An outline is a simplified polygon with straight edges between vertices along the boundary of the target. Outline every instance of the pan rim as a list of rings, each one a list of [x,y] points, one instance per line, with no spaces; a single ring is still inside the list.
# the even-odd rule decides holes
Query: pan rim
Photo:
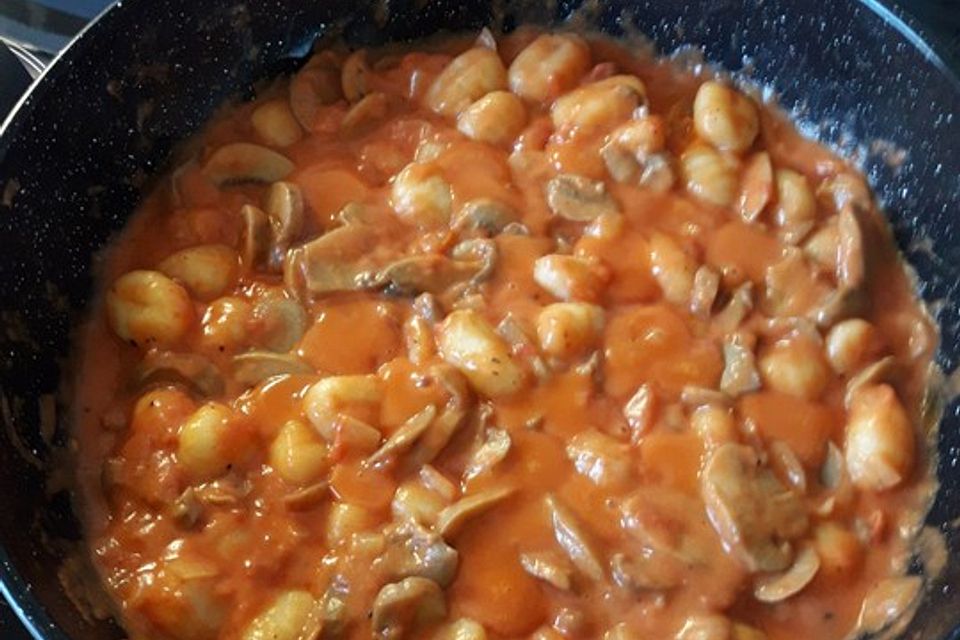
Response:
[[[97,31],[109,28],[109,23],[126,12],[135,12],[139,2],[147,0],[116,0],[105,8],[71,39],[27,89],[0,124],[0,163],[10,151],[13,140],[42,96],[37,92],[47,87],[66,71],[69,61],[85,54],[87,44]],[[897,33],[930,64],[960,100],[960,60],[944,55],[945,45],[903,10],[895,0],[847,0],[851,4],[858,5],[873,13],[886,25]],[[4,546],[0,543],[0,593],[30,636],[36,640],[71,640],[53,619],[14,565]],[[960,638],[960,629],[954,631],[953,637]]]

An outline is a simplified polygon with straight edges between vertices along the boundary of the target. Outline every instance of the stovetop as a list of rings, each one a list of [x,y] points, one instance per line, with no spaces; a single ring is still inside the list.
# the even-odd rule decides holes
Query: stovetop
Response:
[[[0,34],[20,42],[31,43],[42,51],[53,53],[66,44],[72,36],[105,7],[111,0],[0,0]],[[956,68],[960,68],[960,0],[897,0],[898,4],[917,20],[931,38],[935,47]],[[32,640],[6,602],[0,597],[0,640]],[[6,57],[0,54],[0,123],[5,116],[4,87],[17,86],[22,82],[22,70]]]

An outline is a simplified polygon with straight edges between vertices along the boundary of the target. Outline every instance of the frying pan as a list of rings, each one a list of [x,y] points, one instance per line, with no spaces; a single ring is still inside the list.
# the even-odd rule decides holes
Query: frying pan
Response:
[[[63,474],[56,472],[67,437],[71,408],[61,403],[73,328],[90,298],[97,253],[123,225],[153,175],[164,170],[174,144],[195,132],[225,100],[250,98],[255,82],[294,69],[318,34],[364,45],[423,37],[441,30],[476,30],[485,25],[507,32],[526,22],[552,26],[575,14],[577,28],[601,30],[616,36],[644,34],[667,54],[687,44],[702,49],[707,60],[774,88],[782,105],[792,111],[809,133],[861,160],[884,205],[898,242],[918,276],[918,290],[934,311],[943,337],[937,364],[952,373],[960,357],[960,174],[960,83],[905,17],[873,0],[837,0],[827,3],[804,0],[556,0],[528,4],[474,0],[202,0],[126,0],[110,8],[68,48],[37,82],[0,131],[0,526],[0,586],[35,638],[49,640],[101,640],[123,636],[113,624],[85,621],[62,587],[58,568],[81,536]],[[949,551],[947,566],[926,590],[921,608],[906,634],[912,638],[960,638],[960,418],[960,405],[947,399],[938,438],[940,486],[927,523],[943,532]]]

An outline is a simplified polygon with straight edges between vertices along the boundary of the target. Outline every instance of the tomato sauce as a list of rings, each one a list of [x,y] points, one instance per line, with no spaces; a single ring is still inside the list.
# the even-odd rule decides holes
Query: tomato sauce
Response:
[[[600,40],[523,32],[492,42],[488,35],[415,50],[318,52],[292,79],[279,81],[254,101],[226,108],[190,146],[191,157],[152,193],[112,248],[101,274],[104,296],[84,330],[76,401],[79,480],[90,552],[130,636],[150,639],[515,638],[845,638],[855,631],[870,591],[879,583],[913,589],[903,572],[931,483],[921,414],[935,334],[861,176],[849,163],[797,133],[783,116],[736,89]]]

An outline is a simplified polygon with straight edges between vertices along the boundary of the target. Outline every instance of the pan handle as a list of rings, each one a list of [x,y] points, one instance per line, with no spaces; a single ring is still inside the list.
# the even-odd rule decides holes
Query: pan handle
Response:
[[[0,125],[2,123],[30,86],[33,81],[34,77],[21,57],[10,48],[5,40],[0,39],[0,69],[3,69],[2,78],[0,85]],[[37,71],[35,64],[31,62],[33,70]]]
[[[43,52],[36,52],[27,46],[4,36],[0,35],[0,44],[2,44],[16,57],[27,72],[32,80],[38,78],[52,59]]]

